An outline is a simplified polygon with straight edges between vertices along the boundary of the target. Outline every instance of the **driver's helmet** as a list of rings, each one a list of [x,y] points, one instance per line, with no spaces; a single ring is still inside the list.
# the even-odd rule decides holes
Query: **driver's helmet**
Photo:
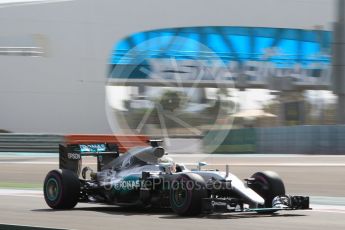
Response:
[[[172,158],[171,158],[167,156],[164,156],[160,158],[159,157],[158,162],[159,166],[167,173],[175,173],[176,171],[176,165]]]

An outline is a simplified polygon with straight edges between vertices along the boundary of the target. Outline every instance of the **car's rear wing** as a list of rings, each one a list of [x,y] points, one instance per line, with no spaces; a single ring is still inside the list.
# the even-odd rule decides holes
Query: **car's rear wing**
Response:
[[[79,144],[73,144],[59,145],[59,169],[68,169],[75,172],[79,175],[81,169],[82,157],[87,156],[93,156],[97,157],[97,170],[99,171],[103,169],[105,165],[106,165],[111,161],[119,156],[118,146],[114,143],[83,143]]]
[[[87,156],[93,156],[97,157],[97,170],[99,171],[103,170],[106,165],[111,161],[119,156],[119,154],[127,152],[130,148],[140,146],[149,146],[149,137],[142,135],[134,136],[136,135],[88,135],[69,135],[65,136],[65,143],[59,145],[59,167],[62,169],[68,169],[73,171],[79,175],[81,169],[82,157]]]

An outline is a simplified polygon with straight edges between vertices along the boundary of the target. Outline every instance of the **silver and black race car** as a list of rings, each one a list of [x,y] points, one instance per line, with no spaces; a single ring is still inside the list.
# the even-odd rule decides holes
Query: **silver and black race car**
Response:
[[[78,202],[99,203],[120,206],[133,206],[169,208],[178,215],[189,216],[202,213],[225,212],[245,212],[272,213],[283,210],[309,209],[309,197],[301,196],[290,196],[285,194],[285,188],[282,180],[275,172],[267,171],[254,173],[251,177],[243,181],[231,173],[227,165],[226,171],[208,170],[201,170],[201,162],[196,170],[190,170],[182,164],[176,163],[166,155],[164,148],[159,145],[160,141],[154,139],[145,147],[134,147],[124,154],[119,155],[117,143],[85,143],[60,145],[59,152],[59,169],[53,170],[48,173],[44,182],[44,195],[46,203],[53,209],[72,209]],[[81,168],[82,156],[97,156],[97,170],[93,170],[89,167]]]

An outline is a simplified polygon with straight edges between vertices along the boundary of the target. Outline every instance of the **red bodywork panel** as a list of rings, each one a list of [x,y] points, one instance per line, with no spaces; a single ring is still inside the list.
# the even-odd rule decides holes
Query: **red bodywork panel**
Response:
[[[74,134],[70,135],[65,135],[65,144],[85,144],[108,143],[113,143],[118,145],[119,151],[120,153],[124,153],[128,151],[130,149],[134,147],[144,146],[148,146],[150,145],[149,140],[151,139],[147,136],[143,135],[115,135],[95,134]]]

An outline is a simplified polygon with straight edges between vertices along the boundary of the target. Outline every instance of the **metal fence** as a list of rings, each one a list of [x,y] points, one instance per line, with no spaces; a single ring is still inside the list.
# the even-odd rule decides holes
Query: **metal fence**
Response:
[[[285,154],[345,154],[345,125],[314,125],[312,126],[292,126],[268,128],[256,128],[231,130],[227,135],[219,147],[213,150],[212,153],[236,153]],[[204,149],[208,149],[213,144],[211,140],[204,140]],[[223,130],[214,130],[213,132],[223,132]],[[252,148],[248,148],[249,145]]]
[[[271,153],[304,154],[345,154],[345,125],[315,125],[311,126],[295,126],[271,128],[260,128],[256,129],[257,141],[257,149],[258,153]]]
[[[221,153],[225,154],[240,153],[279,154],[345,154],[345,125],[313,125],[311,126],[294,126],[267,128],[257,128],[232,130],[229,132],[225,132],[227,136],[219,146],[213,149],[212,153]],[[65,135],[47,134],[19,134],[7,133],[5,134],[0,134],[0,152],[58,152],[58,147],[59,143],[64,143],[65,139]],[[215,144],[212,139],[203,138],[203,150]],[[224,130],[213,130],[214,133],[220,132],[224,132]]]
[[[42,152],[47,153],[54,152],[58,152],[58,147],[59,143],[63,143],[64,139],[64,135],[44,134],[17,134],[8,133],[4,134],[0,134],[0,152]]]

